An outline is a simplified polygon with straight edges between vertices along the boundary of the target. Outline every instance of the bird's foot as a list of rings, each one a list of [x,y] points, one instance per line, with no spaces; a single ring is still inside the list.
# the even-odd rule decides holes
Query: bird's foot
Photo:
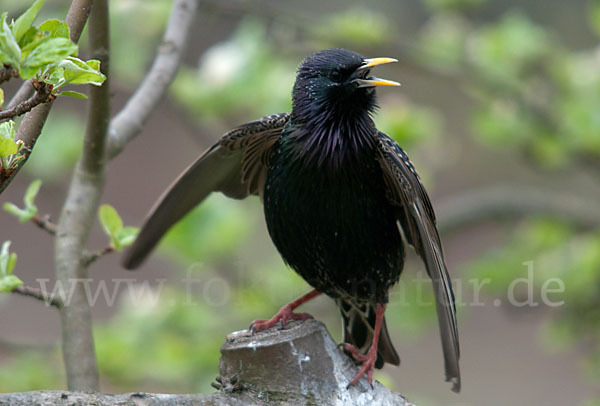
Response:
[[[292,305],[289,304],[282,307],[277,314],[276,314],[269,320],[257,320],[253,321],[249,328],[249,329],[253,334],[270,328],[277,324],[277,323],[281,321],[281,327],[284,328],[287,322],[291,320],[302,320],[311,319],[314,317],[308,313],[294,313]]]
[[[363,362],[367,359],[367,356],[360,353],[358,349],[353,345],[348,343],[342,343],[338,345],[338,347],[342,347],[344,351],[347,355],[352,357],[352,358],[358,362],[362,363]]]
[[[358,362],[362,363],[361,367],[359,371],[350,382],[348,385],[348,387],[356,385],[365,374],[367,379],[372,388],[373,376],[373,372],[377,358],[377,351],[370,349],[367,355],[362,355],[354,345],[347,343],[343,343],[342,346],[345,352]]]

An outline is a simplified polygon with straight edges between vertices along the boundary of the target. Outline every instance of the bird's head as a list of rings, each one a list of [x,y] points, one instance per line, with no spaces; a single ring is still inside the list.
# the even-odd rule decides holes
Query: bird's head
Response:
[[[374,90],[376,86],[399,86],[399,83],[370,76],[371,67],[397,61],[391,58],[366,58],[354,52],[343,49],[327,49],[313,54],[304,59],[299,66],[292,96],[293,102],[293,115],[302,122],[310,122],[316,120],[320,122],[334,120],[338,126],[340,120],[346,122],[352,118],[370,114],[376,107],[376,100]]]

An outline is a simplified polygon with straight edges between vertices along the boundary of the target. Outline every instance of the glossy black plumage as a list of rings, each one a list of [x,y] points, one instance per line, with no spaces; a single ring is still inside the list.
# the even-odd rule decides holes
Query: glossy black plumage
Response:
[[[453,294],[430,201],[408,157],[395,142],[375,128],[371,115],[376,107],[374,86],[396,83],[368,76],[370,67],[393,60],[368,60],[351,51],[336,49],[317,52],[301,62],[292,95],[293,109],[291,114],[272,115],[232,130],[188,168],[153,208],[138,238],[124,258],[126,268],[137,267],[169,227],[213,191],[220,191],[235,199],[258,193],[263,199],[266,221],[271,238],[285,261],[313,287],[333,298],[340,308],[344,321],[345,340],[361,352],[377,348],[366,357],[380,368],[384,362],[399,364],[383,318],[389,290],[400,277],[404,261],[403,235],[423,259],[433,283],[444,353],[447,380],[451,380],[456,391],[460,390],[459,352]],[[381,334],[374,334],[376,307],[380,318]],[[363,368],[359,375],[371,373],[372,365]]]

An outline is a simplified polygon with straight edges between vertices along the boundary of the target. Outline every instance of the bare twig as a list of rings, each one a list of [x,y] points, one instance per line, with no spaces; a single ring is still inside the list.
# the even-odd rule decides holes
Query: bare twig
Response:
[[[16,134],[16,140],[23,140],[25,147],[22,149],[24,158],[15,169],[11,171],[10,176],[0,178],[0,192],[1,194],[12,181],[28,159],[33,149],[47,118],[52,105],[52,101],[41,104],[34,108],[23,117]],[[92,6],[93,0],[73,0],[69,9],[66,20],[70,30],[70,37],[74,44],[78,42]],[[29,98],[34,89],[33,81],[31,80],[23,84],[17,93],[10,102],[8,107],[13,108]]]
[[[39,215],[35,215],[31,220],[31,222],[38,226],[41,229],[45,231],[51,235],[56,235],[56,225],[50,220],[50,216],[48,215],[43,216],[43,217]]]
[[[90,265],[101,257],[105,255],[109,254],[115,251],[114,247],[109,245],[101,250],[93,252],[84,252],[83,256],[82,257],[83,266],[85,267],[89,267]]]
[[[61,298],[57,296],[50,297],[47,293],[38,288],[22,285],[14,289],[12,293],[18,294],[34,298],[41,301],[45,302],[49,307],[50,305],[60,309],[63,305]]]
[[[164,96],[178,69],[181,59],[198,6],[198,0],[175,0],[169,21],[159,50],[151,68],[140,86],[121,111],[112,119],[109,132],[108,158],[112,158],[119,154],[128,142],[138,135],[153,110]]]
[[[107,79],[101,87],[91,86],[87,125],[82,156],[75,169],[57,227],[55,250],[55,260],[57,281],[65,286],[75,280],[87,277],[87,270],[82,261],[83,255],[93,220],[96,214],[105,179],[105,145],[110,111],[109,98],[109,80]],[[72,390],[97,391],[99,387],[99,380],[92,331],[91,310],[83,284],[75,284],[71,301],[61,309],[63,355],[67,377],[68,388]],[[92,57],[101,61],[101,72],[108,76],[108,53],[109,45],[108,0],[95,0],[93,6],[89,26],[89,39]]]
[[[46,103],[54,100],[55,96],[52,95],[51,91],[51,87],[44,83],[33,82],[33,84],[36,89],[35,93],[31,97],[15,106],[6,110],[0,111],[0,120],[12,118],[26,113],[30,111],[39,104]]]

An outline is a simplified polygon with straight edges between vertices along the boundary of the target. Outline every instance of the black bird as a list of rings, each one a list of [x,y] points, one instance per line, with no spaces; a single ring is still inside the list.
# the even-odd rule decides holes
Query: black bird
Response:
[[[371,117],[376,108],[375,86],[398,86],[398,83],[369,76],[373,66],[397,61],[390,58],[367,59],[356,53],[342,49],[329,49],[310,55],[300,64],[292,94],[293,104],[292,113],[274,114],[240,126],[228,132],[191,165],[158,200],[146,220],[137,239],[124,257],[123,264],[128,270],[137,267],[171,226],[214,191],[239,199],[258,194],[263,201],[266,221],[271,238],[286,263],[302,276],[315,290],[285,306],[270,320],[256,320],[251,327],[256,332],[289,320],[311,318],[309,314],[292,312],[300,305],[322,293],[334,298],[341,311],[344,322],[344,350],[363,366],[349,385],[356,384],[364,374],[371,383],[373,369],[387,363],[399,365],[400,361],[388,335],[384,315],[389,289],[399,280],[405,257],[403,238],[412,246],[423,260],[433,284],[445,363],[446,380],[453,382],[453,391],[460,391],[459,348],[454,297],[430,200],[410,160],[397,143],[376,128]]]

